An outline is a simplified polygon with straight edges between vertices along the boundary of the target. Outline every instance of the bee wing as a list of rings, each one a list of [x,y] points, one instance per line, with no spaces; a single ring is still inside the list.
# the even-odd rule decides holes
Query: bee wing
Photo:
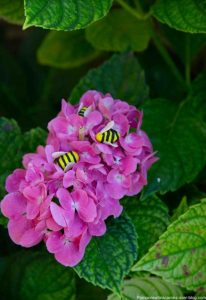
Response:
[[[70,162],[69,165],[68,163],[64,170],[64,172],[66,172],[70,169],[72,168],[72,167],[75,163],[74,162]]]
[[[82,108],[83,107],[83,103],[80,103],[78,110],[78,114],[79,112]]]
[[[114,127],[114,121],[110,121],[100,132],[101,133],[103,133],[109,130]]]
[[[84,114],[84,116],[88,116],[88,115],[92,110],[92,105],[90,105],[87,109]]]
[[[110,146],[111,146],[115,148],[118,147],[118,144],[114,143],[106,142],[103,143]]]
[[[63,152],[59,151],[61,152],[54,152],[52,153],[52,157],[54,160],[61,156],[65,154],[67,152]]]

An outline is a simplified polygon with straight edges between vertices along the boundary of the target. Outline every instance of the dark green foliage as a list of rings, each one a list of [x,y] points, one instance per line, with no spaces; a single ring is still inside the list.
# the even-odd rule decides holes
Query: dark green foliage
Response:
[[[120,293],[121,286],[124,276],[128,274],[132,265],[137,257],[137,239],[135,229],[130,219],[125,216],[123,216],[111,221],[106,225],[108,226],[107,233],[103,237],[99,238],[100,237],[93,238],[91,242],[87,248],[85,256],[83,260],[75,269],[78,275],[90,282],[103,288],[107,288],[118,294]]]

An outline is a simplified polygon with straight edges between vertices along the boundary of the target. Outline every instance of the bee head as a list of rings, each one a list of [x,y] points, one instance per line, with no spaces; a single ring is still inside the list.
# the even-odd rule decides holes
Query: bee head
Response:
[[[103,141],[102,140],[102,132],[101,134],[100,132],[96,134],[96,140],[99,142]]]

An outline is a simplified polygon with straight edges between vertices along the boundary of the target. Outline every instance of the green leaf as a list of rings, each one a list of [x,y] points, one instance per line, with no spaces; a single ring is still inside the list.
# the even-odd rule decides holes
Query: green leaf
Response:
[[[1,172],[7,172],[14,168],[18,166],[22,153],[21,154],[22,140],[21,135],[21,131],[18,125],[15,120],[11,119],[11,120],[4,118],[0,118],[0,158]]]
[[[23,134],[15,120],[12,119],[0,118],[0,163],[1,167],[0,174],[0,199],[4,196],[5,192],[5,188],[4,187],[6,178],[14,169],[22,166],[22,157],[24,153],[31,152],[35,151],[37,146],[45,143],[46,136],[46,132],[40,128],[33,129]]]
[[[161,28],[163,30],[164,38],[168,43],[171,49],[173,49],[184,64],[188,63],[186,62],[192,63],[192,62],[203,48],[205,47],[206,43],[206,35],[204,34],[192,34],[179,31],[173,29],[165,25],[162,25]]]
[[[135,51],[142,51],[146,49],[148,45],[150,37],[149,26],[146,21],[140,21],[124,10],[122,9],[117,9],[111,11],[105,18],[92,25],[87,28],[86,33],[86,37],[89,42],[96,48],[101,50],[110,51],[123,51],[129,49]]]
[[[103,236],[93,238],[86,250],[86,253],[83,260],[75,269],[78,275],[90,282],[103,288],[107,288],[116,293],[120,293],[123,278],[129,271],[137,256],[137,239],[135,229],[130,219],[126,216],[122,216],[117,219],[110,219],[110,221],[107,225],[107,233]]]
[[[179,104],[174,103],[166,100],[160,99],[149,101],[143,106],[144,116],[143,128],[148,134],[152,141],[155,150],[158,152],[157,155],[160,159],[154,165],[149,172],[148,184],[144,191],[144,197],[157,191],[164,193],[168,191],[174,191],[183,185],[192,181],[198,174],[205,165],[206,161],[206,150],[205,145],[206,141],[205,126],[192,108],[188,98]]]
[[[189,207],[187,201],[187,197],[184,196],[178,206],[174,211],[173,216],[172,214],[171,220],[172,222],[179,218],[181,215],[187,211]]]
[[[153,277],[137,277],[129,280],[125,280],[122,292],[122,297],[120,298],[117,296],[113,294],[108,297],[108,300],[134,300],[141,299],[141,297],[151,297],[154,299],[153,297],[179,297],[183,296],[182,292],[181,292],[180,288],[177,287],[166,282],[159,278]]]
[[[127,202],[128,203],[124,204],[125,210],[133,222],[138,236],[138,240],[139,256],[140,257],[147,252],[150,247],[157,241],[160,236],[167,228],[169,224],[169,220],[168,209],[166,205],[156,196],[152,196],[147,198],[143,202],[134,197],[127,198]]]
[[[67,30],[80,29],[85,27],[101,18],[105,16],[109,10],[112,4],[112,0],[99,0],[97,3],[92,0],[66,0],[58,1],[36,0],[25,0],[25,4],[26,20],[24,24],[24,29],[34,25],[48,29],[63,30]]]
[[[206,95],[205,85],[206,77],[206,71],[202,72],[204,73],[199,74],[199,75],[194,81],[192,85],[192,88],[189,96],[191,105],[192,105],[192,109],[196,111],[197,113],[205,123],[206,119],[206,101],[205,103]]]
[[[125,53],[127,54],[116,55],[112,56],[110,60],[106,61],[104,64],[97,68],[89,71],[85,77],[83,77],[74,89],[71,94],[71,102],[76,103],[84,92],[90,89],[95,89],[104,93],[110,93],[113,97],[126,100],[131,104],[137,105],[141,102],[148,98],[148,87],[145,82],[145,78],[143,70],[140,67],[135,57],[131,54]]]
[[[32,299],[41,300],[75,300],[75,279],[74,274],[72,270],[64,267],[55,261],[51,256],[47,257],[43,255],[38,255],[33,258],[31,262],[26,266],[24,274],[22,278],[22,282],[20,290],[21,299],[34,300]]]
[[[5,260],[6,264],[3,274],[1,274],[1,296],[6,297],[4,299],[34,300],[32,299],[41,300],[75,300],[75,274],[71,268],[66,268],[56,262],[50,254],[46,254],[25,250],[13,255]]]
[[[0,225],[6,228],[7,227],[8,219],[1,214],[1,211],[0,214]]]
[[[206,263],[205,259],[206,247],[206,201],[202,201],[200,204],[193,206],[183,215],[176,221],[169,226],[167,231],[161,236],[159,241],[150,249],[149,253],[140,260],[133,268],[134,271],[147,271],[161,276],[169,282],[180,285],[188,289],[195,290],[199,289],[206,284]]]
[[[46,131],[41,128],[37,127],[38,128],[30,129],[32,130],[26,132],[23,137],[23,144],[24,142],[23,148],[23,152],[34,152],[39,145],[44,145],[46,141],[47,133]]]
[[[50,32],[45,38],[40,46],[37,54],[38,60],[41,64],[50,66],[64,69],[69,68],[77,67],[83,65],[81,64],[87,63],[96,58],[100,54],[85,40],[84,31],[80,31],[64,32]]]
[[[9,22],[16,24],[22,25],[24,21],[25,17],[24,16],[24,11],[23,0],[0,0],[0,17],[4,19]]]
[[[200,0],[198,1],[194,0],[158,0],[153,7],[153,15],[160,21],[178,30],[194,33],[206,33],[206,17],[205,19],[206,11],[206,0]]]

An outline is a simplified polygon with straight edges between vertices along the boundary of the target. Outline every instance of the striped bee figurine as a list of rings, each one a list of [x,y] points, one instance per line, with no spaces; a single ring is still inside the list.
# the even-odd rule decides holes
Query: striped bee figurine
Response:
[[[84,115],[87,109],[88,108],[84,106],[79,110],[78,115],[84,117]]]
[[[67,152],[54,152],[52,155],[53,158],[55,163],[57,163],[61,169],[65,172],[66,172],[70,169],[71,169],[73,165],[79,161],[79,156],[77,152],[75,151],[71,151]]]
[[[98,142],[110,145],[114,147],[117,147],[117,144],[115,144],[119,139],[120,138],[120,134],[115,130],[113,129],[114,125],[114,121],[112,121],[108,123],[101,131],[96,134],[96,139]]]
[[[92,108],[91,104],[89,107],[87,107],[82,104],[80,104],[80,106],[78,110],[78,115],[82,117],[84,117],[88,115],[92,109]]]

